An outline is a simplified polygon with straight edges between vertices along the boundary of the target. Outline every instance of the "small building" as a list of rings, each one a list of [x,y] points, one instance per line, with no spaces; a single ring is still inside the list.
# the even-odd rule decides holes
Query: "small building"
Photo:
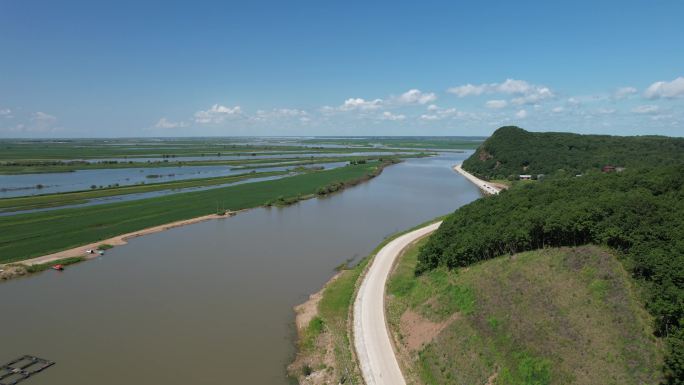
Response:
[[[602,167],[602,172],[607,173],[615,172],[616,171],[616,167],[611,165],[606,165]]]
[[[526,174],[521,174],[520,176],[519,174],[519,179],[522,180],[530,180],[532,179],[532,175]]]

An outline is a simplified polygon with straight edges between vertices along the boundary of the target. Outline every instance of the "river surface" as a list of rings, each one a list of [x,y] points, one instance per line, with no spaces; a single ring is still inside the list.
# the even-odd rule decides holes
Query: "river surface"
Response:
[[[349,258],[358,259],[368,254],[386,237],[453,210],[480,197],[478,189],[450,168],[470,154],[444,154],[435,158],[411,159],[388,168],[377,178],[327,198],[307,200],[286,208],[259,208],[229,218],[205,222],[130,240],[130,244],[110,249],[104,257],[69,267],[64,272],[48,271],[29,278],[19,279],[0,284],[1,320],[3,335],[0,339],[0,364],[27,353],[55,361],[56,365],[26,381],[27,385],[216,384],[254,384],[287,385],[285,368],[295,354],[293,306],[304,301],[334,274],[334,268]]]

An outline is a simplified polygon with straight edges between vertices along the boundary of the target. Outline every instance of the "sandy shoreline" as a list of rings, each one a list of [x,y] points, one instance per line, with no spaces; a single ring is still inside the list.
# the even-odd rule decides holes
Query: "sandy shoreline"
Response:
[[[74,257],[83,257],[86,259],[91,259],[100,255],[96,254],[87,254],[86,250],[95,250],[99,245],[106,244],[113,246],[117,246],[126,244],[128,240],[137,237],[160,232],[174,228],[193,224],[215,219],[227,218],[245,210],[233,212],[228,212],[224,215],[212,214],[193,218],[160,225],[128,233],[73,248],[33,258],[7,264],[6,265],[16,264],[31,266],[29,265],[43,264],[65,258]]]
[[[499,187],[492,183],[490,183],[480,179],[473,175],[462,169],[461,164],[453,166],[453,170],[459,173],[482,190],[484,192],[487,194],[494,195],[498,194],[503,188]]]

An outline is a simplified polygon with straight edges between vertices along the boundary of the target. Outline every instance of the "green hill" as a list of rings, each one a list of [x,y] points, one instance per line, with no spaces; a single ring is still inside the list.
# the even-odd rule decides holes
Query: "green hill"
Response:
[[[428,274],[436,269],[457,269],[501,256],[553,247],[573,247],[590,244],[605,246],[614,251],[639,288],[640,298],[653,318],[654,335],[664,340],[666,349],[664,384],[684,384],[684,164],[681,138],[629,138],[586,136],[550,133],[532,134],[518,128],[506,127],[499,130],[468,161],[468,170],[475,172],[471,164],[494,166],[482,168],[479,174],[495,178],[497,170],[519,171],[520,159],[528,159],[526,173],[548,173],[555,169],[587,171],[606,162],[626,166],[626,171],[615,173],[590,172],[577,178],[574,173],[556,172],[554,176],[541,181],[518,185],[496,196],[488,197],[464,206],[448,217],[419,253],[416,274]],[[586,159],[580,162],[573,150],[562,151],[558,149],[583,141],[592,142],[591,151],[585,149]],[[530,139],[535,142],[547,137],[546,145],[540,141],[534,150],[529,150]],[[480,154],[489,153],[493,158],[482,161]],[[598,145],[600,137],[613,146]],[[662,144],[658,152],[652,143]],[[504,146],[502,138],[508,138]]]
[[[684,162],[684,138],[675,138],[656,136],[641,136],[627,137],[600,135],[585,135],[549,132],[539,133],[526,131],[517,127],[509,126],[500,128],[478,148],[476,152],[464,162],[463,167],[468,171],[485,179],[512,179],[521,174],[528,174],[532,175],[562,173],[573,175],[599,170],[608,165],[630,168],[654,168]]]
[[[663,349],[661,341],[653,336],[651,318],[640,304],[628,274],[614,255],[596,246],[539,250],[494,259],[459,269],[438,268],[418,277],[414,276],[418,246],[403,255],[388,284],[388,310],[390,326],[399,342],[399,350],[409,382],[431,385],[468,384],[505,384],[536,385],[569,384],[657,384],[662,378]]]

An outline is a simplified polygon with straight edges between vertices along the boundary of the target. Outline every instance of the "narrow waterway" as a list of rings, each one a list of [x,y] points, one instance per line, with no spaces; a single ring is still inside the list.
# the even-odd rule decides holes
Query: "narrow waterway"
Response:
[[[451,211],[479,197],[479,190],[464,178],[452,171],[450,167],[470,155],[450,153],[435,158],[413,159],[386,169],[380,177],[327,198],[308,200],[287,208],[255,209],[231,218],[201,223],[131,240],[128,245],[115,248],[99,259],[73,266],[62,272],[49,271],[33,277],[0,283],[1,322],[3,335],[0,339],[0,364],[27,353],[56,361],[56,365],[28,380],[31,385],[212,384],[288,384],[284,369],[294,354],[294,316],[292,307],[320,288],[334,272],[334,267],[347,259],[364,257],[387,236]]]

